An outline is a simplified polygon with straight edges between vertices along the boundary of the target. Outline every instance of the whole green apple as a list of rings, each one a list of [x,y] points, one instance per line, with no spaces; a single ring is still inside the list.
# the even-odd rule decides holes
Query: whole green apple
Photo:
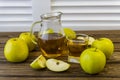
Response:
[[[19,36],[19,38],[23,39],[27,44],[29,49],[29,51],[31,51],[35,49],[36,48],[36,44],[32,42],[34,41],[31,40],[35,40],[36,42],[36,38],[33,34],[31,37],[29,32],[24,32],[25,33],[21,33]]]
[[[63,28],[66,38],[67,37],[72,39],[76,37],[76,35],[75,31],[74,31],[70,28]]]
[[[113,53],[114,49],[114,47],[113,42],[108,38],[99,38],[101,39],[97,39],[92,43],[92,47],[94,47],[100,49],[102,52],[103,50],[103,52],[108,60]]]
[[[48,30],[43,33],[54,33],[54,30],[50,28],[48,29],[46,29]]]
[[[4,55],[6,59],[10,62],[21,62],[27,59],[29,53],[27,44],[26,44],[24,40],[17,38],[13,38],[9,39],[6,43],[4,47]]]
[[[84,50],[80,56],[80,64],[82,68],[86,73],[91,74],[95,74],[100,72],[104,69],[106,62],[106,58],[103,52],[100,50],[96,48],[87,48],[89,49]]]

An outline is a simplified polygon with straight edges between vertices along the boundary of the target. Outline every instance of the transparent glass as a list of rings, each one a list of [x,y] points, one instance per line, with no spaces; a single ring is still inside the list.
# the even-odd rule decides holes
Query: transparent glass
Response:
[[[34,40],[34,43],[38,44],[39,47],[42,52],[42,55],[48,58],[54,58],[60,56],[61,56],[65,42],[65,38],[66,40],[65,35],[63,29],[61,25],[61,17],[62,13],[60,12],[55,12],[51,13],[48,13],[41,15],[41,21],[36,21],[38,22],[33,23],[31,30],[31,34],[35,34],[34,33],[33,29],[35,25],[39,23],[41,24],[40,29],[38,32],[37,41],[35,42]]]
[[[72,39],[71,38],[67,38],[68,42],[67,40],[67,46],[69,50],[68,58],[68,62],[79,63],[79,59],[80,55],[88,46],[88,35],[84,34],[76,34],[76,38]]]

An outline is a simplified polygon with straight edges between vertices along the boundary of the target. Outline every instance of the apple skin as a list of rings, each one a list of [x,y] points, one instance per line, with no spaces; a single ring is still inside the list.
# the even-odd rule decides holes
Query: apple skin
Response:
[[[95,74],[100,72],[104,69],[106,62],[106,58],[103,52],[100,50],[96,48],[87,48],[89,49],[84,50],[80,56],[80,64],[82,68],[86,73],[91,74]]]
[[[17,38],[13,38],[9,39],[6,43],[4,47],[4,55],[7,60],[7,61],[12,62],[21,62],[27,59],[27,58],[29,54],[28,47],[26,43],[21,39]]]
[[[96,39],[92,44],[92,47],[100,49],[102,52],[103,50],[103,52],[105,55],[107,59],[109,59],[113,53],[114,51],[114,45],[112,41],[108,38],[98,38],[100,39]]]
[[[72,39],[76,37],[76,35],[75,31],[74,31],[70,28],[63,28],[66,38],[67,37]]]
[[[35,49],[36,48],[36,44],[35,43],[34,44],[32,40],[35,40],[36,42],[36,38],[33,34],[31,37],[29,32],[23,32],[25,33],[21,33],[19,36],[19,38],[23,39],[27,44],[29,49],[29,51],[31,51]],[[33,39],[31,39],[31,38],[32,38]]]
[[[49,29],[46,30],[48,31],[45,31],[45,35],[47,33],[54,33],[53,29],[49,28]]]

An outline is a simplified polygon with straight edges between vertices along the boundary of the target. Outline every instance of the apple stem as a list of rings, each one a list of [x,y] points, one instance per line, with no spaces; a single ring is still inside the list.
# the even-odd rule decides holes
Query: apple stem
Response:
[[[98,48],[95,48],[95,52],[97,49]]]
[[[16,39],[13,39],[13,41],[16,41]]]

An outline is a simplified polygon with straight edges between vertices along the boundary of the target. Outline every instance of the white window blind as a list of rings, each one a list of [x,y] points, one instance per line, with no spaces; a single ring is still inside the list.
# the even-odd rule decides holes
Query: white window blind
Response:
[[[75,30],[114,30],[112,29],[116,30],[120,29],[120,0],[51,0],[52,4],[51,2],[51,10],[54,12],[60,11],[64,13],[62,17],[62,25],[65,27],[70,27],[74,29]]]
[[[32,0],[0,0],[0,31],[25,31],[29,29],[31,24],[33,20],[32,15]]]

